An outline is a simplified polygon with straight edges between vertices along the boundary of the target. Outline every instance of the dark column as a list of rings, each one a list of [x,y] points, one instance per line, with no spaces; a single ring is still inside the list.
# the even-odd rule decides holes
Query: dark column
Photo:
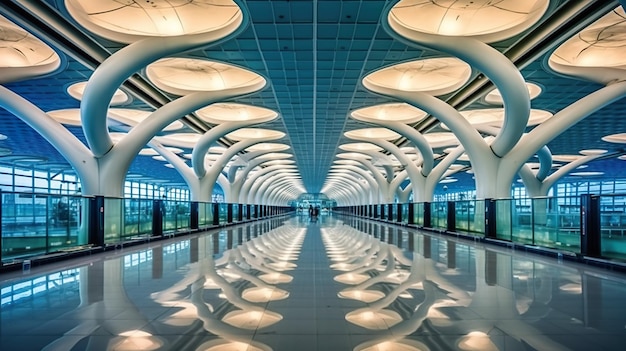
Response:
[[[432,227],[431,222],[431,203],[429,202],[425,202],[424,205],[424,227],[426,228],[430,228]]]
[[[219,222],[219,204],[217,203],[212,203],[213,209],[213,225],[217,225],[221,224]]]
[[[413,252],[415,248],[414,247],[414,243],[415,233],[409,232],[408,235],[408,250],[409,252]]]
[[[237,220],[241,222],[242,220],[243,222],[243,204],[237,204],[238,208],[238,216]]]
[[[89,204],[89,238],[88,242],[95,247],[104,247],[104,196],[96,196],[90,199]],[[154,216],[153,219],[154,222]]]
[[[403,204],[399,203],[397,205],[397,222],[401,223],[402,222],[403,208]]]
[[[393,221],[394,220],[393,216],[393,212],[394,204],[393,205],[392,203],[387,205],[387,218],[389,221]]]
[[[2,190],[0,188],[0,262],[2,262],[2,256],[3,251],[2,244],[3,240],[2,239],[3,235],[2,234],[2,208],[1,201],[3,198],[2,194]],[[90,209],[88,213],[92,213]],[[91,226],[91,223],[87,223],[90,224]],[[91,241],[88,242],[91,243]]]
[[[600,205],[599,207],[600,199],[599,195],[585,194],[581,196],[581,218],[580,222],[581,228],[581,233],[580,237],[581,243],[581,254],[593,257],[601,257],[601,244]]]
[[[396,240],[395,240],[397,248],[402,248],[403,242],[403,237],[404,231],[402,230],[397,230],[396,235]]]
[[[456,219],[455,202],[453,201],[448,201],[447,204],[447,230],[450,232],[455,232],[456,230]]]
[[[198,202],[194,201],[190,202],[190,229],[198,229],[199,227],[199,206]]]
[[[409,203],[408,206],[408,215],[407,213],[408,219],[408,224],[415,224],[414,218],[415,212],[415,204],[413,203]]]
[[[227,206],[227,223],[233,223],[233,205],[232,203],[228,203]]]
[[[497,224],[496,201],[493,199],[485,199],[485,238],[497,238]]]
[[[378,214],[378,205],[373,205],[373,213],[372,218],[377,218]]]
[[[251,219],[251,205],[249,204],[244,205],[246,206],[246,219],[249,220]]]

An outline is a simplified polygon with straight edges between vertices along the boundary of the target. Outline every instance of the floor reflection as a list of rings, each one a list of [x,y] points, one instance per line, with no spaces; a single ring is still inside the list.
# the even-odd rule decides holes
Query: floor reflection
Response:
[[[30,273],[1,275],[1,326],[0,350],[429,350],[573,350],[586,349],[621,350],[626,336],[626,275],[573,265],[547,258],[489,247],[369,221],[345,220],[322,215],[316,222],[301,216],[285,220],[263,221],[206,234],[191,236],[64,263],[61,269],[52,270],[53,266],[34,268]]]

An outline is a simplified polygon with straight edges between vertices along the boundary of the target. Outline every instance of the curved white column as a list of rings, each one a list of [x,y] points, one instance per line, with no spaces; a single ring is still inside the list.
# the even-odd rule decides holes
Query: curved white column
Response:
[[[271,172],[279,170],[284,169],[284,165],[274,165],[262,169],[254,173],[254,174],[244,181],[244,183],[240,193],[239,203],[249,204],[253,204],[254,197],[251,197],[252,188],[256,185],[257,186],[254,190],[255,192],[262,181],[258,180],[264,176]]]
[[[10,90],[5,87],[0,85],[0,105],[9,112],[22,120],[34,129],[56,148],[70,164],[74,169],[80,179],[83,194],[97,194],[99,181],[98,165],[90,150],[71,133],[64,127],[33,104],[19,95]]]
[[[107,110],[113,96],[118,88],[131,76],[149,64],[161,58],[190,50],[190,49],[209,46],[238,34],[237,30],[247,19],[248,15],[243,6],[241,16],[235,16],[231,22],[215,31],[191,35],[167,37],[151,37],[139,40],[121,49],[110,56],[93,72],[85,89],[81,106],[81,112],[84,134],[92,151],[96,157],[101,157],[111,150],[113,143],[107,131]]]
[[[284,173],[282,169],[275,174],[271,176],[258,187],[255,190],[255,187],[252,188],[251,193],[254,197],[254,203],[263,204],[264,198],[267,194],[266,193],[271,186],[278,185],[285,183],[292,182],[291,176],[294,174]]]
[[[245,149],[256,144],[276,139],[272,137],[268,137],[266,138],[258,138],[239,141],[225,151],[211,167],[200,180],[201,188],[201,194],[208,195],[210,200],[214,185],[218,177],[221,173],[223,169],[234,156]],[[194,152],[198,149],[198,145],[195,146]],[[196,166],[193,170],[197,171]],[[207,147],[206,151],[208,151]],[[225,193],[226,189],[224,189]],[[204,155],[203,160],[204,162]]]
[[[155,140],[151,140],[148,144],[151,148],[158,152],[158,154],[165,158],[181,176],[187,185],[190,191],[190,197],[191,201],[199,201],[200,187],[200,182],[191,168],[186,164],[184,160]]]
[[[348,188],[353,190],[354,198],[353,204],[356,205],[366,204],[369,203],[368,199],[365,195],[369,193],[369,189],[363,184],[355,177],[348,173],[340,175],[343,178],[336,180],[342,183]]]
[[[361,176],[367,181],[370,186],[369,197],[369,202],[379,202],[381,193],[380,191],[378,182],[374,178],[371,173],[367,172],[359,167],[351,165],[342,165],[340,169],[346,169],[357,173]]]
[[[229,180],[231,191],[231,195],[230,201],[235,202],[239,201],[240,197],[241,190],[247,178],[249,173],[258,166],[264,163],[272,161],[274,159],[265,159],[261,156],[266,155],[267,151],[259,151],[254,155],[250,156],[251,153],[247,155],[252,159],[247,166],[235,177],[234,174],[232,180],[229,176]]]
[[[392,7],[387,14],[387,21],[383,21],[384,26],[388,25],[391,30],[408,40],[415,46],[425,47],[450,54],[466,62],[480,71],[491,80],[501,93],[505,110],[505,117],[502,129],[491,145],[491,149],[497,157],[502,157],[510,151],[524,133],[530,113],[530,97],[523,77],[515,65],[499,51],[476,39],[468,37],[446,36],[425,33],[410,29],[411,24],[404,24],[402,19],[395,14]],[[389,33],[394,36],[393,32]]]

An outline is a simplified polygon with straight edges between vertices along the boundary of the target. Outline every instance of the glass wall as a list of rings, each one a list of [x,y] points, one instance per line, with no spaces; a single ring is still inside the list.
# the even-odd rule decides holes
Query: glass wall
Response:
[[[455,204],[455,226],[456,230],[472,233],[484,234],[485,202],[482,200],[469,200],[467,201],[457,201]]]
[[[431,224],[432,228],[443,229],[443,230],[447,229],[447,223],[448,203],[444,201],[445,202],[435,202],[431,203]]]
[[[87,199],[74,196],[48,196],[41,194],[14,193],[2,192],[2,256],[3,260],[61,251],[73,247],[87,244],[87,232],[88,224],[84,212],[87,207]]]
[[[626,195],[606,195],[600,197],[600,203],[601,251],[602,256],[615,259],[626,260]]]

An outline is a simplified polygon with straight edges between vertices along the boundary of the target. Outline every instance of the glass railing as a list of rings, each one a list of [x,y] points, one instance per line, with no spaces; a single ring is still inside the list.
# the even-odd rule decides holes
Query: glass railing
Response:
[[[455,204],[455,227],[457,231],[462,231],[475,234],[484,234],[485,232],[484,220],[485,216],[485,202],[482,200],[468,200],[466,201],[457,201]]]
[[[413,214],[414,216],[413,223],[418,226],[423,226],[424,224],[424,208],[425,204],[423,203],[415,203],[413,204],[414,208],[414,212]]]
[[[39,194],[2,192],[2,260],[8,260],[17,259],[23,257],[68,250],[75,246],[87,245],[87,232],[88,224],[85,212],[88,207],[88,199],[74,196],[50,196]]]
[[[432,228],[440,229],[445,230],[447,229],[447,224],[448,220],[447,215],[448,210],[447,206],[448,206],[447,202],[433,202],[430,204],[431,208],[431,224]]]
[[[60,252],[69,252],[95,245],[103,245],[107,246],[132,241],[139,241],[164,233],[190,232],[191,228],[191,203],[187,201],[178,201],[143,199],[101,198],[74,196],[62,196],[51,194],[2,192],[0,244],[0,259],[3,263],[14,262],[30,257]],[[213,225],[213,203],[198,203],[198,227],[206,228]],[[219,224],[227,225],[227,204],[219,204]],[[233,204],[233,223],[239,220],[239,204]],[[160,218],[162,225],[161,232],[153,227],[154,221]],[[99,217],[100,210],[103,216],[90,226],[89,219]],[[93,237],[90,243],[90,227],[93,233],[102,233],[100,237]],[[101,200],[103,209],[90,208]],[[274,208],[269,208],[267,213],[278,213]],[[247,206],[242,206],[244,219]]]
[[[602,256],[615,259],[626,260],[626,195],[604,195],[600,197],[600,226],[601,240],[600,247]]]
[[[540,198],[532,200],[533,218],[533,244],[544,247],[559,248],[575,252],[580,252],[580,197],[553,197],[551,198]]]

